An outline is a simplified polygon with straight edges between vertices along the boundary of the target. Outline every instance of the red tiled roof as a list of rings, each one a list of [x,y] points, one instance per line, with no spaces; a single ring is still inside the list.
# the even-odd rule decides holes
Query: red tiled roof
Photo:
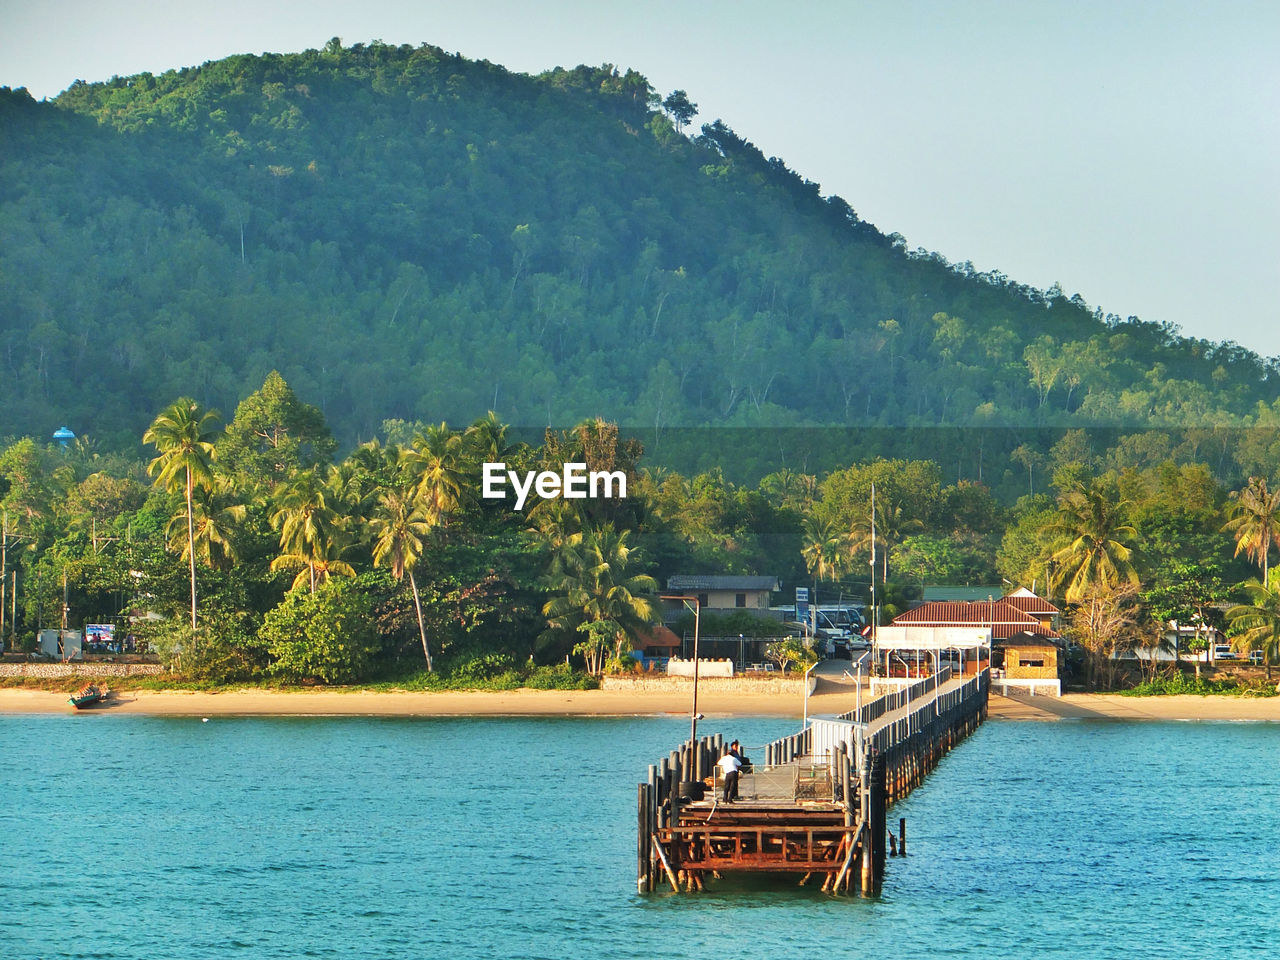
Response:
[[[1043,598],[1034,595],[1028,596],[1010,595],[1003,598],[1004,602],[1028,614],[1041,614],[1054,615],[1059,614],[1060,610]]]
[[[996,601],[952,602],[930,602],[898,616],[892,621],[896,625],[941,626],[991,626],[993,639],[1004,639],[1024,632],[1057,638],[1056,632],[1044,626],[1032,616],[1004,600]]]
[[[1058,646],[1050,636],[1033,634],[1028,631],[1024,631],[1007,638],[993,641],[995,646],[1000,647],[1021,646],[1028,647],[1032,646],[1053,647]]]
[[[670,629],[662,625],[657,625],[646,629],[642,629],[638,632],[645,648],[679,648],[682,644],[681,639]]]

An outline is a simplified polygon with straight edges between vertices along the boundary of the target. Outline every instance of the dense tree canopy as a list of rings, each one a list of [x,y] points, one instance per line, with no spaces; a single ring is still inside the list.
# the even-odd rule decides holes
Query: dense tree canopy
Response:
[[[1232,495],[1205,464],[1147,460],[1176,451],[1169,438],[1128,436],[1100,451],[1083,435],[1064,435],[1046,457],[1054,468],[1048,490],[1007,507],[984,486],[968,480],[948,484],[937,461],[869,459],[816,475],[782,470],[751,484],[733,482],[718,467],[687,476],[649,463],[642,443],[605,419],[591,418],[568,430],[546,430],[539,445],[509,439],[510,428],[490,412],[465,428],[388,420],[386,437],[358,447],[334,464],[303,454],[251,460],[243,423],[215,430],[211,416],[186,397],[162,409],[145,435],[157,454],[149,463],[102,455],[90,440],[63,449],[24,438],[0,448],[5,576],[20,575],[22,604],[11,640],[26,646],[38,625],[60,619],[64,578],[76,627],[85,622],[118,622],[190,676],[209,679],[282,678],[331,682],[425,669],[463,680],[510,676],[510,682],[562,682],[538,672],[568,659],[599,671],[606,656],[619,665],[658,614],[654,596],[672,574],[763,574],[782,580],[782,602],[796,585],[816,586],[820,602],[869,600],[872,574],[871,493],[875,486],[876,597],[887,617],[932,583],[980,585],[996,594],[1000,577],[1051,592],[1102,665],[1117,628],[1130,639],[1151,635],[1157,620],[1220,626],[1225,605],[1250,598],[1237,584],[1251,571],[1226,519],[1258,480]],[[480,498],[482,465],[497,455],[522,468],[551,470],[569,459],[620,472],[629,480],[626,500],[546,499],[517,511],[512,501]],[[274,375],[239,410],[256,410],[268,393],[306,410],[282,377]],[[312,412],[307,436],[328,438],[324,416]],[[332,616],[350,627],[351,641],[325,623]],[[731,632],[755,634],[758,629],[733,621]]]
[[[233,57],[180,71],[76,84],[52,102],[35,103],[24,91],[0,90],[0,357],[0,434],[43,433],[64,422],[117,448],[133,444],[152,413],[180,393],[226,411],[275,369],[311,399],[347,445],[376,436],[384,419],[469,422],[492,409],[514,427],[564,426],[596,416],[651,430],[650,458],[701,471],[732,448],[727,477],[790,468],[827,469],[853,459],[828,437],[801,448],[791,435],[747,433],[759,442],[740,444],[724,428],[881,427],[837,443],[866,455],[938,460],[947,474],[990,483],[1020,471],[1006,456],[1017,447],[1044,454],[1056,438],[1033,427],[1224,428],[1276,422],[1280,388],[1274,365],[1235,345],[1181,339],[1169,326],[1105,315],[1055,287],[1044,292],[917,250],[860,219],[849,204],[768,157],[718,119],[690,139],[677,130],[697,109],[682,90],[660,100],[642,75],[606,64],[525,76],[427,47],[329,43],[322,51]],[[257,472],[333,454],[328,438],[309,433],[315,416],[268,385],[233,421],[243,442],[227,456]],[[971,443],[897,428],[983,427]],[[1234,445],[1251,464],[1270,458],[1266,440]],[[697,438],[673,435],[671,427],[719,427]]]

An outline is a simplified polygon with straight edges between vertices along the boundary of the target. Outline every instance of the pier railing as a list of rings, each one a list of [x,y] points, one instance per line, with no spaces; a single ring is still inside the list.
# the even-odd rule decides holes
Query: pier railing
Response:
[[[927,726],[941,718],[947,716],[967,701],[972,704],[989,686],[988,671],[981,671],[950,691],[936,692],[934,685],[930,684],[929,691],[935,695],[910,697],[905,706],[915,700],[917,705],[904,716],[888,723],[877,725],[873,732],[869,732],[863,744],[864,754],[872,751],[883,753],[925,730]],[[883,711],[882,716],[893,711]],[[912,691],[919,685],[913,685]]]
[[[861,708],[841,714],[837,719],[864,724],[870,723],[889,713],[902,708],[912,701],[928,695],[938,687],[946,683],[952,678],[953,672],[951,667],[947,666],[930,676],[892,692],[886,693],[863,704]]]

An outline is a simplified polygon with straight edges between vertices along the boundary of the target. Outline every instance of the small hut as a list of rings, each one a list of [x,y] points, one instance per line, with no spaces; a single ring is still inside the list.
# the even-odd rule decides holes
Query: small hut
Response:
[[[1040,681],[1036,684],[1028,684],[1034,693],[1037,686],[1052,687],[1055,693],[1060,693],[1060,649],[1054,638],[1038,633],[1022,632],[994,642],[993,647],[999,653],[1003,653],[1003,679],[1011,686],[1016,681]]]
[[[640,654],[646,659],[663,659],[679,655],[682,644],[681,638],[668,628],[660,624],[652,627],[639,631],[639,642],[636,646],[636,652]]]

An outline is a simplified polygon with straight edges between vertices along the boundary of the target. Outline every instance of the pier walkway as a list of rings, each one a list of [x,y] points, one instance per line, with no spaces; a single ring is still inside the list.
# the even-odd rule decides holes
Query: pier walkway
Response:
[[[823,891],[851,891],[855,876],[864,895],[878,893],[883,877],[887,828],[886,807],[912,790],[952,746],[971,732],[985,718],[989,686],[987,669],[963,678],[944,668],[937,675],[914,681],[879,681],[886,687],[854,711],[834,717],[811,717],[801,732],[766,745],[764,762],[741,774],[738,802],[722,803],[715,769],[724,747],[719,735],[686,743],[649,769],[647,781],[638,786],[638,889],[646,893],[668,885],[674,890],[700,890],[710,878],[733,872],[764,872],[801,875],[800,884],[820,878]],[[905,847],[905,832],[892,842]]]

